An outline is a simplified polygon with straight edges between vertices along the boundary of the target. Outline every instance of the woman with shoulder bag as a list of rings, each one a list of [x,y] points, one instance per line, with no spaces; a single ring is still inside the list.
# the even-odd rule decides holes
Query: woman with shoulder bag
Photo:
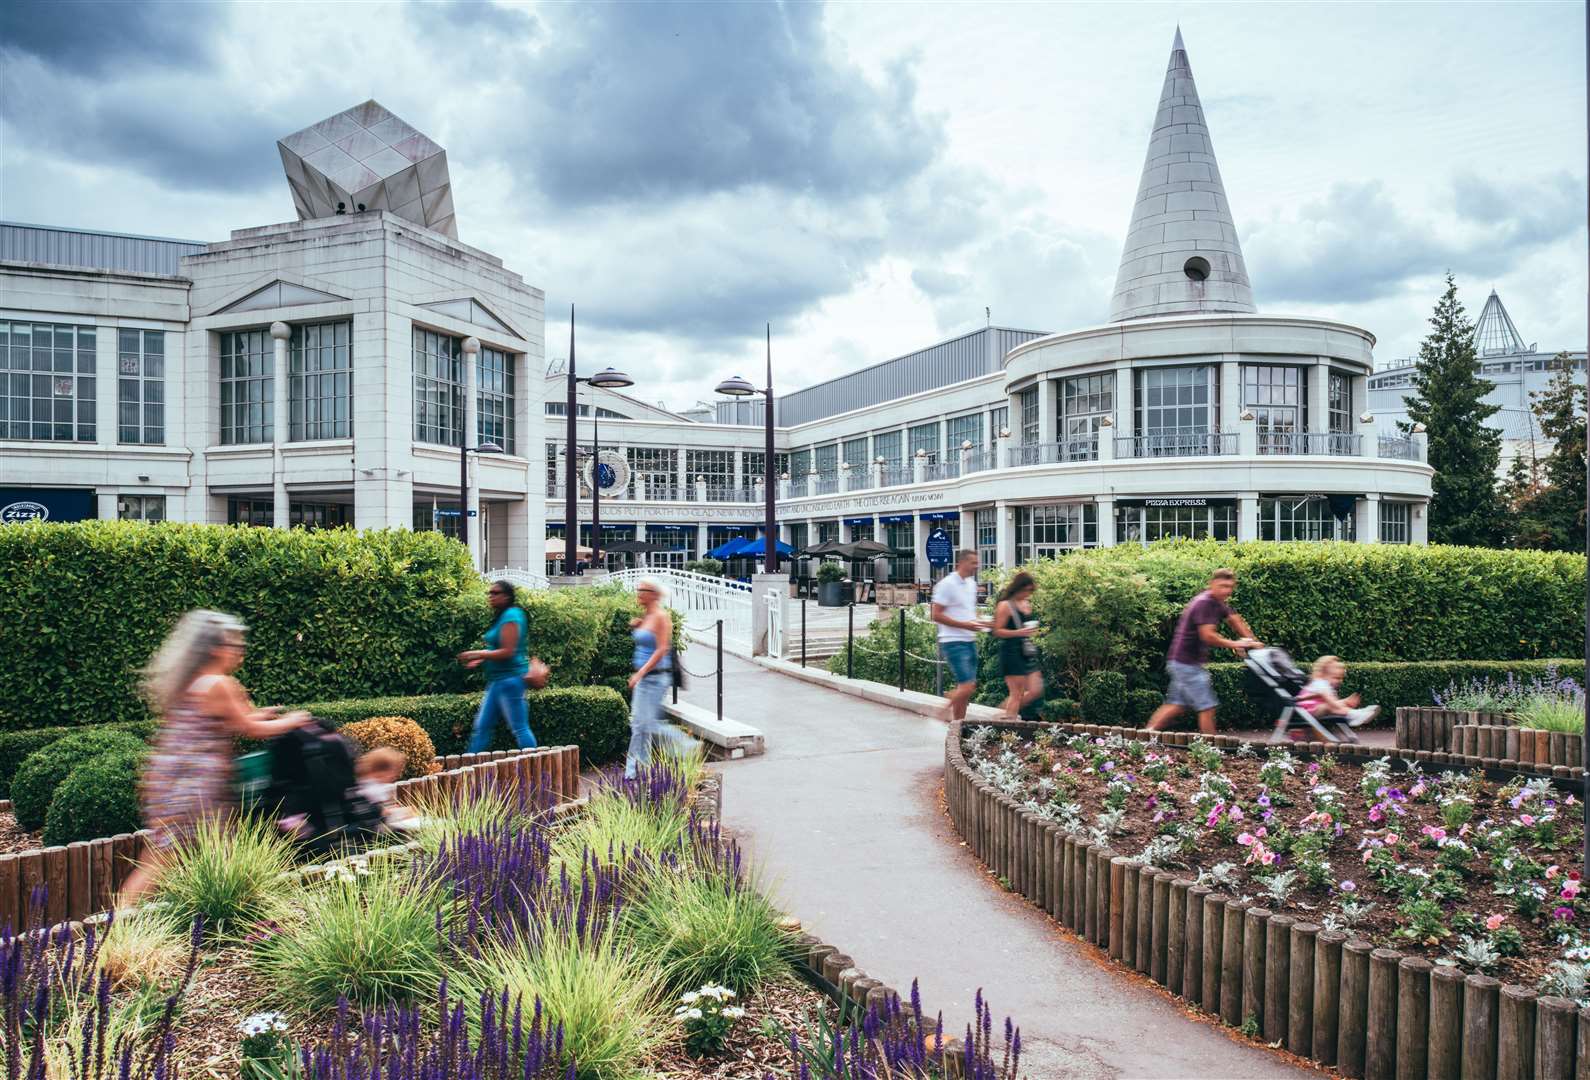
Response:
[[[637,583],[636,596],[642,608],[642,614],[630,622],[635,645],[633,659],[635,670],[628,682],[631,693],[631,738],[625,762],[625,779],[634,779],[638,765],[649,764],[653,738],[663,738],[678,747],[685,739],[663,720],[664,699],[669,689],[676,684],[676,657],[672,649],[673,624],[667,610],[663,607],[660,586],[650,578]]]
[[[1042,698],[1043,683],[1034,636],[1038,633],[1038,622],[1032,608],[1032,597],[1036,588],[1036,581],[1030,573],[1023,571],[1015,575],[1000,594],[993,621],[992,632],[999,642],[1000,670],[1009,694],[1000,707],[1008,719],[1017,719],[1024,705]]]

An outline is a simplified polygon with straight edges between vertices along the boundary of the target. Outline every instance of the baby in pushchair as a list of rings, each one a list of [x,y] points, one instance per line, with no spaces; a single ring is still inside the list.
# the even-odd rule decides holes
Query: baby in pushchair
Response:
[[[1274,727],[1269,741],[1306,740],[1315,736],[1326,742],[1358,742],[1352,728],[1372,720],[1379,708],[1354,709],[1334,695],[1341,676],[1333,671],[1320,675],[1320,665],[1316,664],[1316,679],[1311,681],[1284,650],[1274,647],[1249,650],[1244,660],[1246,670],[1245,689],[1250,701]],[[1324,657],[1320,661],[1334,661],[1345,673],[1345,667],[1334,657]]]
[[[367,842],[390,832],[381,804],[361,782],[352,741],[313,722],[281,735],[270,744],[270,782],[259,806],[276,818],[282,828],[315,855]]]

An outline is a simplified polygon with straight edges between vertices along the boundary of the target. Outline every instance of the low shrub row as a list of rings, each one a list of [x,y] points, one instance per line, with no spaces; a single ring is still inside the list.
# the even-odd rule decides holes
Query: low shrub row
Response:
[[[35,752],[73,734],[88,731],[120,731],[133,733],[146,742],[152,736],[157,724],[152,719],[127,723],[96,725],[88,728],[73,726],[46,727],[20,731],[0,732],[0,798],[12,798],[12,784],[14,776],[25,760]]]

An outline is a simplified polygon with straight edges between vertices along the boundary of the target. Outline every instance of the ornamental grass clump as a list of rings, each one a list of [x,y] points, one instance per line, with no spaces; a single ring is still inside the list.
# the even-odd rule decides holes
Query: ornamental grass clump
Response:
[[[205,819],[167,853],[166,864],[157,883],[155,896],[180,926],[200,919],[208,932],[218,936],[228,935],[264,917],[275,898],[288,888],[283,876],[292,868],[292,845],[272,823],[253,819],[231,820]]]
[[[387,860],[373,866],[355,859],[346,870],[316,877],[272,901],[267,918],[250,937],[254,945],[254,964],[287,1003],[310,1010],[328,1009],[344,999],[361,1007],[413,1004],[433,997],[443,976],[443,951],[448,912],[440,906],[437,890],[412,868]]]
[[[556,834],[552,848],[553,857],[564,866],[577,866],[590,854],[613,861],[627,853],[642,853],[654,859],[680,851],[690,820],[689,789],[684,786],[677,773],[666,760],[640,769],[632,780],[615,771],[608,773],[591,799],[584,814]]]

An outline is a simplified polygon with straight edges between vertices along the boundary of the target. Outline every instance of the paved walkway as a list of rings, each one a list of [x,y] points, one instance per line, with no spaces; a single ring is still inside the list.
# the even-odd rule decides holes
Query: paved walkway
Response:
[[[1176,999],[1099,961],[1099,954],[1069,937],[1024,900],[999,889],[962,845],[942,807],[943,723],[866,702],[726,656],[725,714],[763,728],[769,744],[766,756],[725,763],[724,823],[738,834],[777,901],[823,939],[847,951],[862,969],[905,992],[917,976],[925,1003],[943,1013],[951,1033],[970,1019],[974,992],[983,987],[999,1018],[1008,1013],[1023,1029],[1025,1074],[1033,1080],[1129,1077],[1298,1077],[1316,1075],[1187,1016]],[[700,706],[713,708],[713,683],[697,679],[684,696]]]

